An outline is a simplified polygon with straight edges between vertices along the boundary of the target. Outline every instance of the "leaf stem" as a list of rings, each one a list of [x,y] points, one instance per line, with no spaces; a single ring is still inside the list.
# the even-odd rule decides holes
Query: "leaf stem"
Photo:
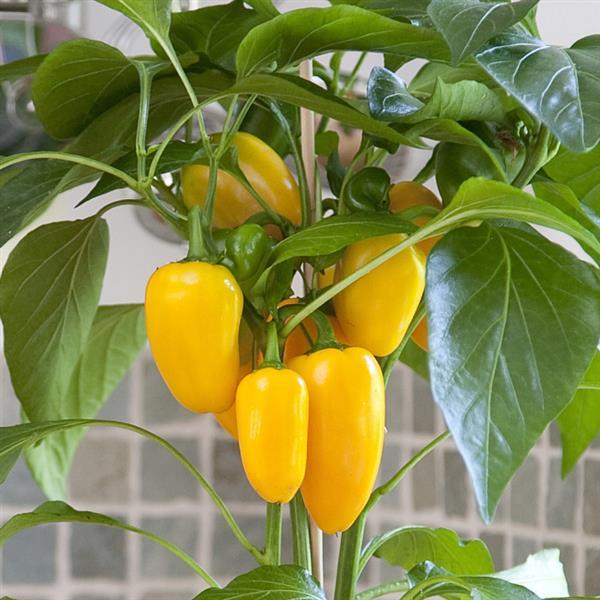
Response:
[[[346,600],[354,598],[356,585],[359,573],[358,569],[362,544],[366,523],[366,512],[361,514],[351,528],[344,532],[342,535],[338,560],[334,600]]]
[[[282,519],[282,508],[280,503],[267,503],[267,510],[265,544],[265,555],[266,563],[272,565],[279,565],[281,560]]]
[[[551,137],[550,131],[545,126],[541,125],[532,148],[528,152],[524,164],[512,183],[514,187],[522,188],[529,184],[534,175],[541,169],[548,159],[548,147]]]
[[[188,236],[189,244],[188,253],[186,257],[186,261],[200,261],[207,258],[207,253],[204,245],[201,222],[201,215],[199,205],[193,205],[188,213]]]
[[[293,540],[293,557],[294,563],[309,571],[311,570],[311,559],[309,529],[309,518],[300,492],[297,493],[289,505]]]
[[[142,62],[136,61],[134,63],[139,75],[140,83],[140,96],[137,127],[136,132],[137,177],[140,184],[143,184],[145,177],[147,150],[146,147],[146,137],[149,111],[150,101],[150,91],[152,76],[150,72]]]
[[[108,211],[121,206],[130,205],[139,206],[143,206],[143,202],[138,199],[125,199],[121,200],[115,201],[106,205],[99,210],[96,214],[97,217],[103,216]]]
[[[409,588],[408,583],[404,580],[398,580],[400,581],[395,581],[384,583],[375,587],[368,589],[361,593],[355,596],[355,600],[371,600],[395,592],[407,591]]]

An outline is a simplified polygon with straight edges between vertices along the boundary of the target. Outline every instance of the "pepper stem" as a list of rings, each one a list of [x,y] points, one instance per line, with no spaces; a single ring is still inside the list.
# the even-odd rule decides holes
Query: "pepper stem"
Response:
[[[281,368],[282,364],[280,357],[278,332],[277,325],[273,320],[267,325],[267,333],[265,353],[265,359],[260,367],[268,367]]]
[[[188,212],[188,234],[189,246],[186,260],[191,261],[199,261],[207,258],[208,255],[204,243],[202,229],[200,208],[198,205],[194,205]]]
[[[317,335],[317,339],[313,346],[313,351],[326,348],[339,348],[344,346],[336,340],[331,323],[327,317],[320,311],[318,309],[312,313],[310,317],[314,322],[317,328],[318,333]]]

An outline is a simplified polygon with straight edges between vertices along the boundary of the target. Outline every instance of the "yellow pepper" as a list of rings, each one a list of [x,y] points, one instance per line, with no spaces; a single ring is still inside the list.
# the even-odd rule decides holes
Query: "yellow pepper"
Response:
[[[307,386],[301,377],[291,369],[266,367],[249,374],[240,382],[236,396],[236,411],[240,451],[245,472],[252,487],[265,501],[273,503],[290,501],[299,489],[306,470],[309,403]]]
[[[376,356],[385,356],[391,353],[401,342],[419,305],[425,287],[425,255],[417,248],[411,247],[396,255],[343,290],[333,298],[336,315],[343,331],[350,344],[366,348]],[[347,248],[337,265],[335,277],[338,282],[407,237],[402,234],[390,234],[360,241]]]
[[[236,281],[227,268],[199,261],[166,264],[153,274],[147,285],[145,306],[147,333],[154,359],[161,374],[174,397],[189,410],[196,412],[223,412],[234,402],[239,370],[238,334],[243,305],[243,295]]]
[[[274,211],[285,217],[295,224],[299,224],[301,220],[301,202],[299,188],[292,174],[283,160],[273,149],[260,139],[248,133],[238,132],[233,138],[232,143],[237,150],[239,167],[254,189]],[[233,228],[239,226],[254,214],[262,211],[260,205],[236,178],[223,170],[219,170],[218,175],[213,221],[214,226],[220,228]],[[182,168],[181,180],[184,204],[189,208],[194,205],[204,205],[208,189],[209,167],[205,165],[193,164]],[[219,134],[212,138],[218,140]]]
[[[417,206],[430,206],[441,209],[443,205],[441,201],[434,193],[424,186],[418,183],[411,181],[403,181],[394,184],[390,190],[389,195],[390,203],[389,207],[392,212],[399,212],[405,209]],[[428,351],[428,330],[426,316],[419,323],[413,333],[412,338],[422,349]],[[425,255],[427,257],[433,247],[439,240],[442,236],[436,236],[418,243],[417,245]],[[422,226],[429,221],[429,217],[420,217],[413,220],[415,224]]]
[[[361,348],[352,347],[342,350],[330,348],[292,359],[287,365],[302,377],[307,384],[310,400],[308,444],[306,475],[301,489],[304,501],[311,516],[324,532],[332,534],[349,529],[366,504],[377,476],[383,447],[385,416],[385,387],[380,367],[373,355]]]

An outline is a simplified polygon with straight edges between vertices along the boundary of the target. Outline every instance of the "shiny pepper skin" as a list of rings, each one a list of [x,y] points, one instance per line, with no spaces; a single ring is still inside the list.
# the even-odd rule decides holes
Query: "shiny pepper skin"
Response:
[[[271,208],[295,224],[299,224],[301,219],[301,202],[299,188],[292,174],[281,157],[262,140],[251,134],[239,131],[233,138],[232,143],[237,150],[239,167],[251,185]],[[252,196],[234,176],[220,169],[218,173],[213,223],[217,228],[233,228],[242,224],[253,215],[263,210]],[[182,168],[181,180],[184,204],[189,208],[196,204],[202,206],[206,199],[209,176],[209,167],[205,165],[193,164]]]
[[[308,390],[305,381],[291,369],[266,367],[249,374],[240,382],[236,396],[236,411],[239,443],[243,466],[250,483],[257,493],[268,503],[289,502],[297,492],[304,478],[306,466],[309,408]]]
[[[385,391],[383,378],[379,365],[373,355],[361,348],[352,347],[345,350],[327,349],[292,359],[287,365],[302,377],[308,386],[310,402],[308,445],[308,458],[305,478],[301,488],[304,501],[311,516],[324,532],[330,534],[344,531],[352,525],[367,503],[378,473],[383,446],[385,418]]]
[[[403,338],[419,305],[425,286],[425,255],[418,249],[413,246],[396,255],[334,296],[333,301],[337,318],[346,337],[351,345],[363,347],[376,356],[385,356],[391,353],[399,344]],[[346,249],[336,267],[335,280],[339,281],[402,241],[406,237],[402,234],[391,234],[359,241]]]
[[[225,267],[198,261],[170,263],[158,269],[152,276],[147,284],[145,305],[147,333],[154,359],[161,374],[174,397],[189,410],[202,413],[226,411],[234,401],[239,369],[238,335],[243,305],[243,295],[231,272]]]

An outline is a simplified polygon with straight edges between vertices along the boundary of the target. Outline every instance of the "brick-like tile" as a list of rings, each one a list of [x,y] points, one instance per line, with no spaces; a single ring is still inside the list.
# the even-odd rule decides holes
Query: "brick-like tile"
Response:
[[[594,535],[600,535],[600,461],[596,461],[591,459],[584,460],[584,508],[583,523],[585,532]]]
[[[2,580],[0,580],[0,592],[2,587],[2,583],[7,584],[45,584],[54,582],[56,575],[56,541],[57,537],[56,526],[45,526],[31,529],[21,532],[8,540],[2,549]]]
[[[534,455],[530,455],[521,467],[515,476],[511,485],[511,517],[514,522],[530,525],[534,525],[538,524],[539,509],[540,503],[540,474],[539,461]]]
[[[71,524],[70,541],[71,575],[75,578],[100,578],[120,580],[124,580],[127,572],[127,560],[125,540],[125,532],[118,529],[97,525]]]

